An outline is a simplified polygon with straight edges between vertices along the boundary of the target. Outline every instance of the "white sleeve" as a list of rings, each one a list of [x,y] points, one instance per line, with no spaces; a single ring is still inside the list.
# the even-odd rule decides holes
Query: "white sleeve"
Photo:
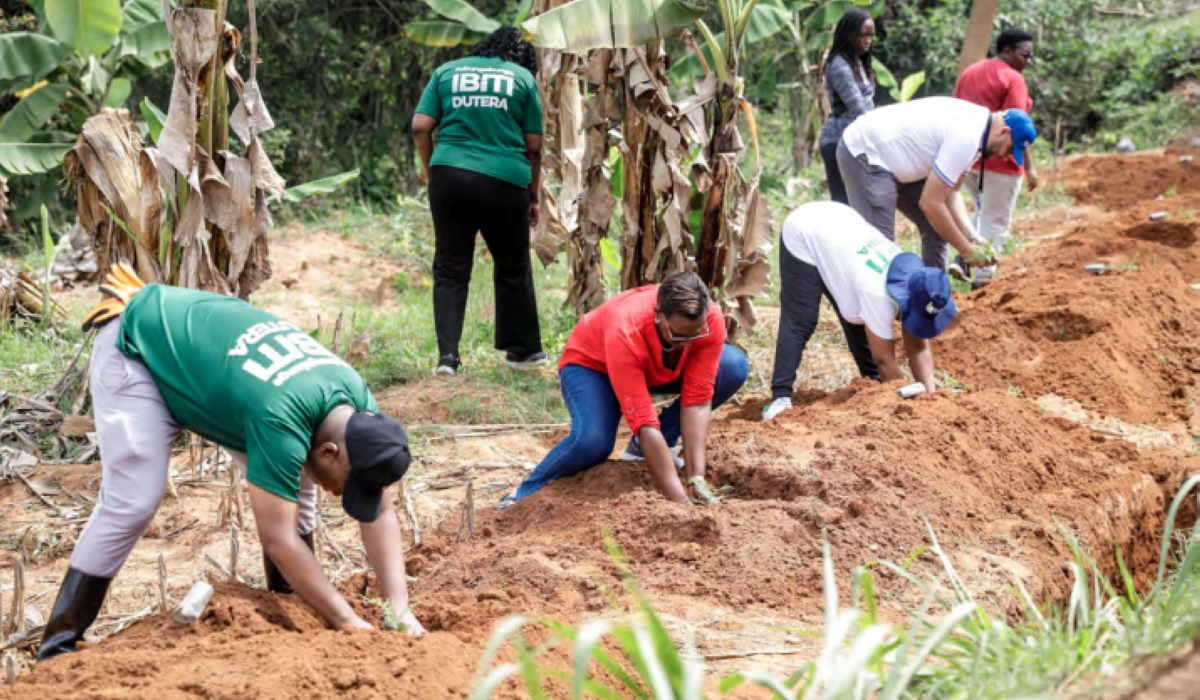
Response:
[[[869,330],[877,336],[886,340],[892,340],[894,336],[895,307],[893,301],[885,293],[882,297],[866,293],[860,291],[859,296],[864,323]]]
[[[951,188],[955,187],[960,179],[972,168],[979,152],[979,147],[983,132],[973,136],[953,135],[944,141],[935,159],[933,169],[936,175]]]

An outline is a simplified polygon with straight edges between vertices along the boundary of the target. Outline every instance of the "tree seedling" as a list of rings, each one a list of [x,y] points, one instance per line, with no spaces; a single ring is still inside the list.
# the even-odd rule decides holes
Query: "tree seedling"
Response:
[[[406,625],[400,621],[406,613],[411,613],[416,607],[416,603],[410,604],[408,608],[401,614],[397,615],[390,600],[384,600],[370,597],[365,595],[361,597],[363,601],[380,609],[383,615],[385,626],[390,630],[401,632],[406,631]]]

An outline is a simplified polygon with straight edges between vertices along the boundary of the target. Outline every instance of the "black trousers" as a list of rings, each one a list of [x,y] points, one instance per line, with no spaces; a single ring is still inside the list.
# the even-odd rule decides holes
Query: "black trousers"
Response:
[[[822,145],[819,148],[827,178],[831,201],[849,205],[849,200],[845,184],[841,174],[836,155],[837,153],[838,141],[830,144]]]
[[[444,166],[431,167],[429,195],[436,240],[433,268],[433,296],[435,327],[440,355],[458,356],[473,264],[476,234],[481,233],[494,261],[494,280],[496,319],[495,348],[523,356],[542,350],[530,252],[529,191],[502,180],[468,170]]]
[[[828,297],[839,317],[847,343],[862,376],[879,381],[879,372],[870,352],[865,325],[848,323],[842,316],[815,266],[804,262],[789,252],[786,246],[781,244],[779,248],[781,279],[781,309],[772,380],[772,399],[792,396],[794,385],[804,350],[818,323],[822,296]]]

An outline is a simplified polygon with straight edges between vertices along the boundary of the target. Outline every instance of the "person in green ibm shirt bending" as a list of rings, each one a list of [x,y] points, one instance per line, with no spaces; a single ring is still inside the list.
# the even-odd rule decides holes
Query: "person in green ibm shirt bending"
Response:
[[[385,595],[407,633],[420,636],[425,631],[410,611],[400,528],[387,487],[401,480],[411,460],[406,432],[398,421],[382,413],[360,375],[303,331],[234,297],[154,284],[143,286],[126,263],[119,263],[101,288],[109,297],[86,318],[85,329],[101,327],[95,339],[90,370],[90,387],[102,464],[102,481],[96,506],[80,536],[45,629],[38,662],[72,651],[96,618],[110,584],[149,525],[164,493],[173,442],[183,429],[191,430],[227,449],[246,475],[253,513],[262,544],[268,589],[280,593],[296,592],[335,629],[370,628],[330,583],[312,552],[318,486],[339,497],[347,514],[359,522],[364,548]]]
[[[547,359],[542,347],[530,256],[530,229],[537,226],[542,142],[542,112],[536,84],[537,62],[535,50],[515,27],[503,27],[490,34],[468,58],[448,62],[436,69],[423,94],[412,121],[412,129],[429,184],[429,198],[436,240],[433,268],[433,302],[439,357],[435,375],[456,375],[461,363],[459,351],[474,256],[476,233],[481,233],[494,261],[494,280],[496,319],[495,348],[506,352],[506,365],[517,370],[544,363]]]

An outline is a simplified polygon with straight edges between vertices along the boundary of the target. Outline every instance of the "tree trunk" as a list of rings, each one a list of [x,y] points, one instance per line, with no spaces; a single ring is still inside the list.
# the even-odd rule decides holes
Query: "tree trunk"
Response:
[[[992,30],[998,11],[998,0],[973,0],[970,13],[969,20],[960,56],[959,69],[960,74],[970,65],[986,58]]]

